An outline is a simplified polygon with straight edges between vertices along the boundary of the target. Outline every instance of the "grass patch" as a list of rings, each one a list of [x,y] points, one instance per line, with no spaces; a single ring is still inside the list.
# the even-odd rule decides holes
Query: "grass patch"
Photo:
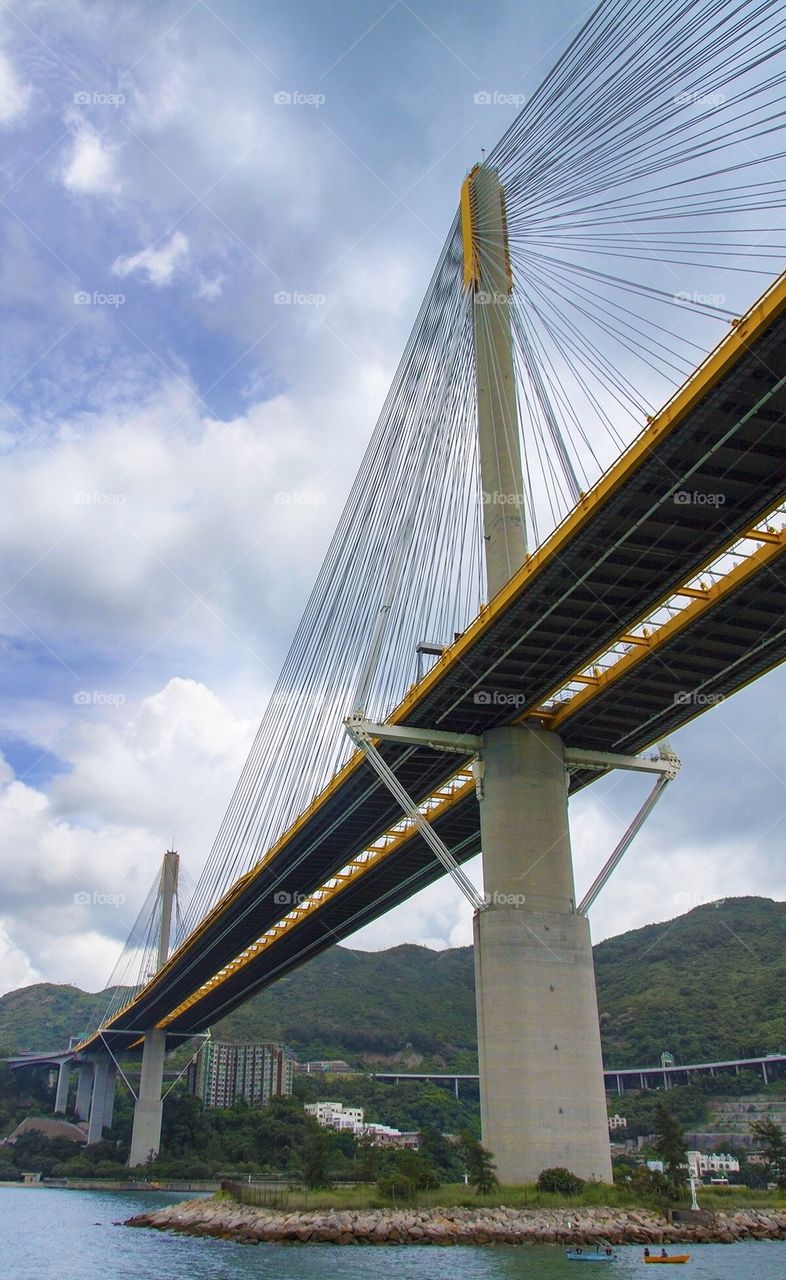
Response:
[[[337,1210],[417,1207],[424,1209],[442,1207],[542,1209],[597,1207],[646,1209],[663,1213],[663,1204],[655,1198],[644,1197],[625,1187],[590,1182],[585,1185],[577,1196],[570,1196],[539,1192],[534,1184],[529,1185],[497,1188],[492,1195],[476,1195],[465,1184],[448,1184],[434,1190],[420,1191],[413,1200],[385,1199],[374,1184],[309,1191],[299,1187],[293,1187],[288,1194],[288,1211]],[[765,1208],[776,1209],[786,1207],[786,1193],[756,1190],[740,1187],[725,1187],[698,1191],[701,1208],[731,1211],[736,1208]],[[673,1207],[687,1208],[690,1200],[686,1196],[685,1201]]]

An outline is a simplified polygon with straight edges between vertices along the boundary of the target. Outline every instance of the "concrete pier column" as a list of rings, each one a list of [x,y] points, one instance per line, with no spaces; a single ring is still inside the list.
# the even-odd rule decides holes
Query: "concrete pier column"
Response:
[[[108,1067],[108,1072],[105,1095],[105,1102],[103,1120],[103,1128],[108,1130],[112,1128],[116,1087],[117,1071],[117,1067],[114,1061],[110,1061]]]
[[[562,743],[557,735],[535,727],[507,725],[484,735],[484,796],[480,806],[485,894],[490,904],[475,916],[475,957],[483,1144],[493,1152],[500,1181],[508,1186],[534,1181],[544,1168],[564,1165],[583,1178],[612,1181],[607,1115],[592,953],[588,921],[576,914],[568,821],[567,782]]]
[[[78,1078],[75,1111],[78,1120],[87,1120],[89,1115],[93,1081],[93,1073],[94,1069],[92,1061],[78,1062]]]
[[[156,1157],[159,1153],[163,1104],[161,1095],[166,1037],[165,1030],[152,1029],[145,1034],[139,1092],[139,1096],[135,1106],[129,1163],[131,1167],[145,1164],[152,1155]]]
[[[93,1078],[93,1084],[89,1114],[88,1125],[87,1145],[91,1145],[100,1141],[102,1137],[108,1079],[109,1059],[104,1053],[95,1059]]]
[[[57,1085],[55,1097],[54,1108],[55,1113],[65,1114],[67,1110],[69,1092],[71,1069],[71,1060],[67,1059],[59,1063]]]

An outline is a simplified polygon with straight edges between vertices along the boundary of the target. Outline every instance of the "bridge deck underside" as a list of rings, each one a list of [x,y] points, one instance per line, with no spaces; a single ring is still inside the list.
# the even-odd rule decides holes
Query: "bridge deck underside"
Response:
[[[560,728],[566,745],[635,753],[676,729],[703,710],[705,705],[680,701],[683,690],[700,687],[705,695],[727,696],[786,657],[786,553],[765,572],[655,654],[624,679],[602,692]],[[218,988],[172,1027],[202,1029],[292,968],[344,938],[444,875],[444,870],[419,834],[413,834],[402,849],[369,871],[282,938],[256,962]],[[433,824],[459,863],[481,852],[478,802],[473,790]],[[571,778],[572,794],[594,779],[594,773],[578,770]]]
[[[534,707],[772,509],[786,490],[783,424],[786,417],[786,321],[782,312],[753,346],[742,348],[735,364],[670,431],[657,438],[583,522],[531,573],[518,574],[500,609],[493,603],[454,655],[421,683],[397,716],[410,724],[479,734]],[[113,1026],[119,1030],[152,1026],[281,918],[280,893],[310,894],[402,816],[390,795],[361,759],[356,758],[282,840],[270,860],[240,883]],[[729,693],[785,657],[783,635],[784,574],[772,565],[701,626],[696,626],[561,725],[560,732],[570,745],[637,751],[694,716],[703,707],[676,703],[674,695],[687,688]],[[443,874],[418,837],[279,941],[255,962],[178,1020],[172,1031],[197,1030],[303,959],[344,936]],[[382,752],[414,799],[423,800],[457,769],[457,757],[385,743]],[[446,814],[443,835],[460,861],[478,852],[477,804],[473,797]],[[516,708],[475,698],[493,690],[521,695],[525,702]],[[710,495],[713,501],[675,502],[675,493]],[[574,788],[593,780],[590,774],[574,777]]]

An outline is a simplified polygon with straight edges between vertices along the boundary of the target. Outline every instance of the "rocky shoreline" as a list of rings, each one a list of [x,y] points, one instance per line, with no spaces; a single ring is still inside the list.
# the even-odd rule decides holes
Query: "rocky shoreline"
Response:
[[[616,1210],[601,1208],[554,1209],[460,1208],[357,1210],[328,1210],[293,1212],[257,1208],[222,1199],[183,1202],[129,1219],[125,1225],[227,1239],[245,1243],[411,1244],[432,1245],[541,1244],[592,1246],[600,1243],[650,1245],[693,1243],[732,1243],[746,1239],[786,1240],[786,1212],[749,1210],[703,1215],[703,1221],[670,1223],[664,1217],[646,1210]]]

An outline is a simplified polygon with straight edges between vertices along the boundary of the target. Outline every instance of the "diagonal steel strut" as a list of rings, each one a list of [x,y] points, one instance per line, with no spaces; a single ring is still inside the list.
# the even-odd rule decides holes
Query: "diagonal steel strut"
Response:
[[[454,880],[474,910],[482,909],[486,903],[454,858],[450,850],[438,834],[378,751],[367,728],[368,723],[361,717],[349,717],[344,723],[348,735],[364,753],[369,763],[397,801],[406,815],[418,829],[426,843]]]

